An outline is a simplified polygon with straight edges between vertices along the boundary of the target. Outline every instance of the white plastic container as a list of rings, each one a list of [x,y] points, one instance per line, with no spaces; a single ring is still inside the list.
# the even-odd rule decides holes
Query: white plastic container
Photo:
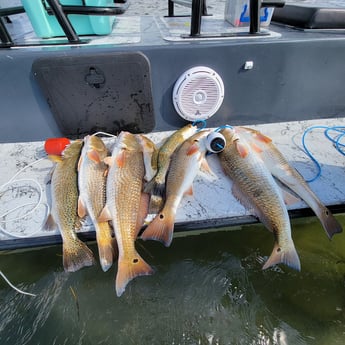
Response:
[[[225,5],[225,11],[224,15],[226,20],[231,24],[236,27],[249,26],[250,21],[249,10],[249,0],[228,0]],[[269,26],[273,13],[274,8],[262,8],[261,11],[260,18],[261,26]]]

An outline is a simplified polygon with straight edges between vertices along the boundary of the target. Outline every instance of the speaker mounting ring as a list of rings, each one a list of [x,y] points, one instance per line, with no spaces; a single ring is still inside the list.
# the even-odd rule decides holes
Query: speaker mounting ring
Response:
[[[178,114],[183,118],[189,121],[202,121],[208,119],[216,113],[222,104],[224,97],[224,85],[222,79],[217,72],[210,68],[205,66],[196,66],[189,69],[181,75],[174,85],[173,94],[173,104]]]

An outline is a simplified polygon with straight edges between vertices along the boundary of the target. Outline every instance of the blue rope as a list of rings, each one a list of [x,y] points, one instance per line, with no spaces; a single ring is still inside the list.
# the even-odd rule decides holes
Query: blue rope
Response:
[[[218,132],[222,129],[228,128],[233,129],[233,126],[229,125],[223,125],[215,129],[215,132]]]
[[[345,148],[345,144],[341,143],[341,141],[345,136],[345,127],[339,126],[335,126],[331,127],[327,126],[311,126],[304,131],[302,138],[302,143],[304,151],[313,162],[317,169],[317,174],[312,178],[305,181],[312,182],[319,178],[321,174],[322,169],[320,164],[307,147],[306,144],[306,135],[310,132],[316,129],[324,129],[324,134],[328,140],[332,142],[337,151],[343,155],[345,155],[345,152],[343,148]],[[333,137],[328,133],[332,131],[338,133],[338,136]]]
[[[192,125],[193,126],[198,126],[198,124],[202,124],[203,125],[199,128],[198,128],[197,132],[198,132],[206,128],[207,123],[206,120],[197,120],[193,122]]]
[[[343,155],[345,155],[345,151],[341,148],[345,148],[345,144],[343,144],[340,142],[343,138],[345,135],[345,127],[341,126],[336,126],[334,127],[330,127],[325,131],[325,135],[334,145],[338,152],[342,154]],[[330,136],[328,132],[331,132],[329,131],[334,131],[339,133],[339,135],[334,138]]]

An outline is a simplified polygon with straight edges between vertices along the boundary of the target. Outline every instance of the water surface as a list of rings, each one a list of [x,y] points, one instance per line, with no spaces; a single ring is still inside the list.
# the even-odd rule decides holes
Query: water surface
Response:
[[[29,344],[181,344],[185,345],[204,344],[318,344],[345,344],[345,233],[335,236],[330,242],[316,219],[293,221],[293,238],[301,260],[302,272],[296,272],[282,265],[262,272],[261,267],[273,248],[273,235],[260,225],[248,226],[236,231],[220,231],[193,236],[175,238],[170,248],[163,247],[160,243],[138,241],[138,250],[157,272],[152,276],[137,278],[129,284],[123,296],[119,298],[115,295],[114,280],[116,266],[105,273],[97,266],[68,274],[62,271],[61,246],[19,253],[1,254],[0,268],[16,286],[38,295],[34,297],[21,295],[10,288],[4,281],[0,280],[0,345]],[[345,216],[337,216],[344,226]],[[93,252],[97,252],[96,246],[92,245]]]

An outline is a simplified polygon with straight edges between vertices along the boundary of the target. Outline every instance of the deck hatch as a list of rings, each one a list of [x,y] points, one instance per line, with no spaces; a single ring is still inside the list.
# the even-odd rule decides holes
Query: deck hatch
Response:
[[[127,130],[135,133],[152,131],[155,126],[151,85],[151,74],[149,60],[141,52],[131,52],[127,53],[119,53],[64,57],[40,58],[33,62],[32,71],[51,109],[57,123],[64,136],[76,137],[98,131],[106,131],[115,134],[122,130]]]

